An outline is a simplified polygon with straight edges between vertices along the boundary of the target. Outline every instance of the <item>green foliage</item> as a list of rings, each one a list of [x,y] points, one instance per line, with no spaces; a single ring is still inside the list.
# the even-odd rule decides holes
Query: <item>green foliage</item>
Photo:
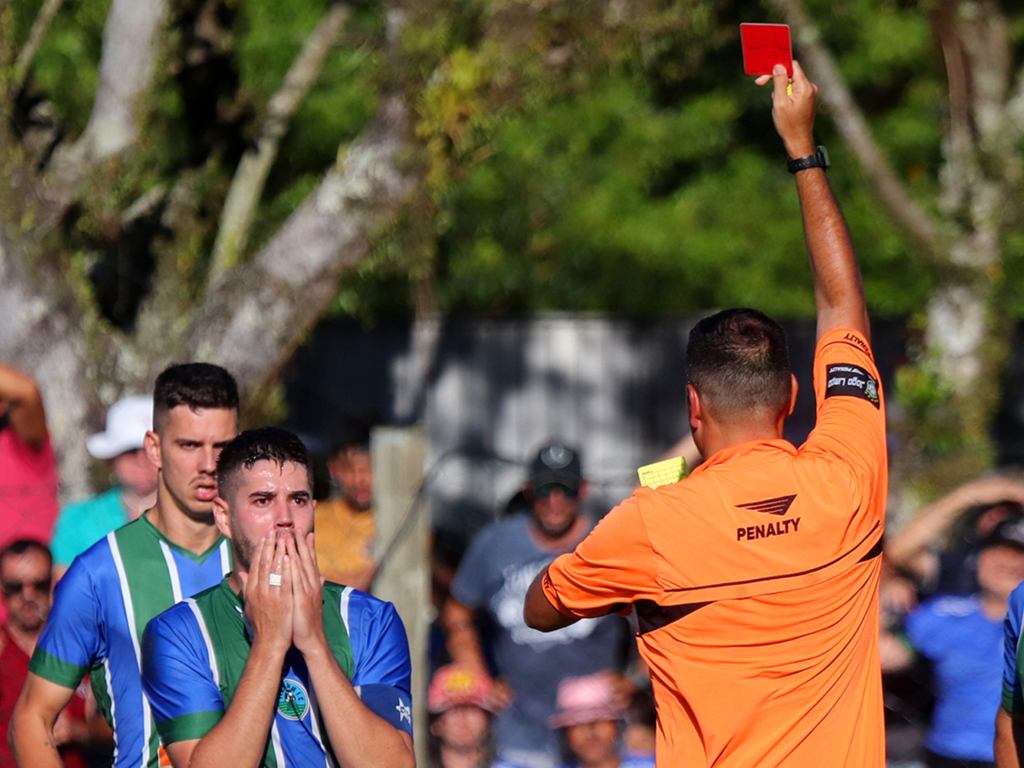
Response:
[[[814,312],[794,184],[784,168],[785,155],[771,123],[769,96],[742,76],[737,22],[765,18],[755,4],[604,2],[538,4],[519,0],[465,0],[452,6],[424,2],[406,32],[405,52],[420,79],[418,132],[430,156],[427,193],[435,210],[436,300],[440,310],[462,312],[593,310],[638,315],[666,315],[734,304],[753,305],[779,316],[806,317]],[[842,68],[862,99],[897,168],[924,200],[934,196],[942,126],[941,80],[933,72],[930,33],[925,16],[898,3],[855,2],[838,7],[816,0],[813,9],[835,41]],[[932,284],[925,266],[878,208],[855,163],[824,116],[817,131],[835,158],[832,181],[854,233],[873,313],[908,314],[925,301]],[[377,270],[388,285],[402,268],[402,253],[382,257],[345,287],[365,291]]]
[[[97,83],[97,69],[101,52],[103,27],[111,0],[66,0],[35,57],[33,68],[33,82],[36,88],[52,100],[69,133],[76,135],[84,129],[90,113]],[[42,4],[42,0],[12,0],[15,21],[16,37],[19,45],[25,41]]]

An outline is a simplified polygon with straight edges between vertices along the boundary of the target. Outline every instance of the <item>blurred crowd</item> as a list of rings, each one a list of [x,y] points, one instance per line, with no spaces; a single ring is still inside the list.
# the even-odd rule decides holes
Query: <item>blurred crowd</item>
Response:
[[[556,632],[542,633],[525,626],[522,609],[526,591],[536,575],[560,554],[571,551],[598,522],[580,507],[588,492],[580,452],[560,440],[549,440],[533,456],[517,501],[468,542],[463,531],[436,530],[431,568],[435,620],[431,628],[428,701],[430,765],[446,768],[640,768],[654,765],[656,714],[647,672],[635,651],[633,618],[616,615],[584,620]],[[886,704],[889,766],[992,766],[995,715],[1003,690],[1004,622],[1011,593],[1024,579],[1024,482],[1000,475],[972,481],[919,511],[909,524],[886,541],[880,600],[882,631],[879,641]],[[153,416],[153,396],[128,396],[108,408],[104,430],[87,438],[85,450],[109,469],[109,490],[58,509],[58,473],[39,390],[32,378],[0,363],[0,678],[0,728],[5,732],[52,602],[52,587],[76,557],[113,530],[137,518],[154,504],[159,475],[144,446]],[[378,565],[369,421],[350,418],[335,426],[327,464],[331,492],[316,508],[316,552],[321,572],[330,580],[371,592]],[[65,766],[109,766],[113,737],[87,685],[82,685],[53,728]],[[0,746],[0,768],[15,764],[5,743]]]

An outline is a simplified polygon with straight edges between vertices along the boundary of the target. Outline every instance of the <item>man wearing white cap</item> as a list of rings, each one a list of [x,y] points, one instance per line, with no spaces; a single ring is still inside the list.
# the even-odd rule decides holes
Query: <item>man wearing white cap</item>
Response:
[[[154,503],[157,484],[157,468],[148,457],[143,445],[146,432],[152,429],[153,399],[150,394],[122,398],[108,410],[105,431],[89,436],[85,446],[93,458],[109,461],[116,483],[111,489],[92,498],[70,505],[63,509],[56,525],[51,545],[56,570],[63,572],[77,556],[108,533],[137,518]]]

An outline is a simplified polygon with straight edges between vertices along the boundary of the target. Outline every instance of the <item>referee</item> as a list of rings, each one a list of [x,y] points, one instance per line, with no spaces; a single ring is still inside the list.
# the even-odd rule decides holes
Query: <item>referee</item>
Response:
[[[815,146],[812,136],[817,90],[795,61],[791,95],[783,66],[757,84],[774,80],[773,120],[789,155],[798,190],[816,299],[818,333],[813,368],[818,423],[799,449],[783,439],[783,424],[795,404],[796,390],[782,327],[756,310],[734,308],[704,319],[691,331],[687,351],[690,421],[694,439],[706,461],[684,481],[654,489],[642,488],[612,511],[574,551],[557,559],[533,582],[524,605],[527,624],[546,631],[633,605],[639,624],[638,646],[651,671],[659,715],[656,762],[660,768],[718,767],[861,768],[884,765],[883,707],[878,654],[878,593],[883,517],[887,490],[884,403],[872,351],[862,284],[847,229],[826,179],[827,155]]]

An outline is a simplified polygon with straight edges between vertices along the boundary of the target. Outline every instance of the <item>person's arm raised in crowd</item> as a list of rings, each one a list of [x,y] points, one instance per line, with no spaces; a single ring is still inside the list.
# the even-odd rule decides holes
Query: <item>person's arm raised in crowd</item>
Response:
[[[16,764],[21,768],[59,768],[63,765],[58,752],[59,743],[54,734],[54,726],[60,713],[73,697],[74,690],[57,684],[29,672],[11,718],[8,733],[8,742]]]
[[[996,716],[996,732],[994,744],[995,761],[997,768],[1020,768],[1024,762],[1024,719],[1019,716],[1013,715],[1000,706]]]
[[[475,625],[475,611],[449,596],[442,610],[442,625],[446,640],[446,647],[453,662],[474,667],[489,676],[489,672],[482,648],[479,634]],[[496,705],[502,708],[511,702],[514,696],[513,692],[504,679],[496,679],[493,697]]]
[[[276,710],[283,663],[292,642],[293,620],[293,600],[290,569],[285,566],[286,544],[272,532],[258,542],[249,574],[241,574],[246,615],[252,628],[253,642],[237,690],[223,717],[204,737],[167,744],[166,750],[175,768],[223,768],[227,766],[254,768],[260,765]],[[270,586],[270,573],[281,573],[281,586]]]
[[[293,627],[293,643],[303,656],[319,701],[330,702],[331,706],[322,708],[321,713],[338,764],[347,768],[372,768],[377,766],[415,768],[412,736],[396,728],[376,714],[364,703],[339,665],[326,637],[323,625],[322,584],[313,553],[312,533],[307,540],[289,540],[289,561],[294,598]]]
[[[10,425],[21,441],[36,451],[44,446],[47,434],[45,411],[41,395],[35,381],[30,377],[0,362],[0,401],[6,401]]]
[[[454,662],[471,666],[486,671],[487,666],[481,646],[479,635],[475,623],[475,611],[464,605],[453,597],[448,597],[443,609],[442,624],[445,634],[448,653]]]
[[[847,228],[822,168],[811,168],[795,173],[814,286],[817,312],[817,338],[836,328],[849,328],[861,333],[870,343],[870,331],[861,278]],[[799,64],[793,61],[792,94],[787,94],[788,78],[784,67],[777,65],[773,76],[762,76],[755,81],[760,85],[774,80],[772,115],[775,125],[791,159],[806,157],[816,152],[813,133],[817,87],[809,81]]]
[[[995,475],[980,478],[963,485],[922,509],[899,533],[889,539],[885,546],[885,554],[894,569],[908,573],[924,583],[936,577],[938,557],[930,548],[938,543],[967,510],[976,506],[987,506],[1005,502],[1012,502],[1024,505],[1024,483],[1004,476]]]

